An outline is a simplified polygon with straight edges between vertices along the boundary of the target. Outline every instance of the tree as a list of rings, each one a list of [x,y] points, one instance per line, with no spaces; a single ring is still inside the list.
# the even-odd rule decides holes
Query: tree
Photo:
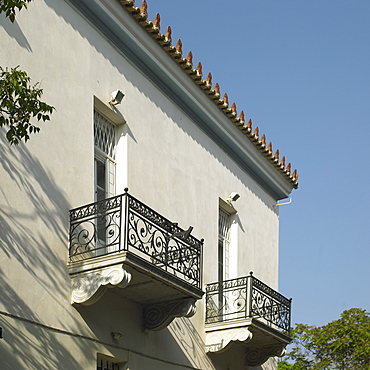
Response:
[[[290,364],[288,361],[284,360],[278,363],[278,370],[306,370],[306,368],[304,364],[299,360],[297,360],[294,364]]]
[[[319,327],[310,326],[302,324],[297,324],[293,331],[293,347],[286,357],[294,361],[292,365],[285,361],[279,362],[279,370],[352,370],[370,370],[370,313],[358,308],[353,308],[343,312],[340,319],[331,322],[323,326]]]
[[[5,12],[6,17],[8,17],[12,23],[15,19],[15,13],[16,9],[20,10],[23,8],[27,8],[27,4],[33,0],[20,1],[22,0],[0,0],[0,13],[1,13]]]
[[[35,119],[45,121],[50,120],[50,115],[55,108],[40,100],[43,92],[38,83],[31,85],[31,80],[25,71],[20,70],[19,66],[11,69],[0,67],[0,127],[9,126],[6,136],[8,141],[12,144],[18,144],[23,138],[25,142],[30,139],[30,134],[39,132],[40,128],[31,123],[31,119]],[[14,22],[16,9],[20,10],[27,7],[27,5],[31,0],[22,1],[18,0],[0,0],[0,13],[4,12],[11,22]]]

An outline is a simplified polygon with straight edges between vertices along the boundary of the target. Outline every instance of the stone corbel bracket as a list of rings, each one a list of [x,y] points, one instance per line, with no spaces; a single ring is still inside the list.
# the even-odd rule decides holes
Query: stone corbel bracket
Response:
[[[80,274],[72,275],[71,278],[72,300],[72,304],[90,305],[98,301],[102,296],[107,288],[111,288],[116,286],[120,288],[125,288],[129,283],[132,275],[121,266],[110,266],[101,268],[97,270],[90,271]]]
[[[196,300],[192,298],[183,299],[175,301],[152,305],[145,307],[143,313],[143,323],[145,330],[160,330],[164,328],[170,324],[175,317],[190,317],[194,315],[196,311],[196,307],[195,304]]]
[[[206,334],[206,348],[207,352],[217,353],[221,353],[226,350],[230,343],[235,342],[240,342],[247,343],[252,339],[253,335],[247,328],[242,328],[239,327],[235,328],[230,329],[217,331]]]
[[[248,369],[249,366],[254,367],[260,366],[264,363],[271,357],[276,357],[274,356],[280,357],[284,356],[285,352],[285,347],[280,345],[275,345],[277,346],[273,346],[258,348],[250,348],[246,349],[245,360],[245,364]]]

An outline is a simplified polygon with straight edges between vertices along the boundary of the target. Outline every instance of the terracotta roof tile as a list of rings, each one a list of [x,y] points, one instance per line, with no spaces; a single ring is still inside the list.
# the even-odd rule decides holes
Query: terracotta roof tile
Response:
[[[165,34],[165,38],[166,42],[171,43],[172,41],[172,30],[170,26],[168,26]]]
[[[188,55],[186,59],[186,62],[189,67],[192,68],[193,62],[193,56],[191,50],[190,52],[189,50]]]
[[[202,63],[200,62],[198,62],[196,69],[197,75],[202,77]]]
[[[244,116],[244,112],[242,109],[240,112],[239,119],[239,123],[243,125],[245,121]]]
[[[209,72],[206,79],[206,84],[210,86],[211,88],[212,84],[212,74]]]
[[[153,22],[153,27],[159,30],[157,31],[160,31],[160,17],[159,13],[157,13],[155,18]]]
[[[182,56],[182,43],[181,39],[178,39],[177,43],[175,48],[177,53],[181,55],[179,56]]]

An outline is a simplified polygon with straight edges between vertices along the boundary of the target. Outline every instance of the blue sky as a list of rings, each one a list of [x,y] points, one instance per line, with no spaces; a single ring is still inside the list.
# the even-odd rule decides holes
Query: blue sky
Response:
[[[204,74],[213,73],[213,83],[219,82],[222,94],[227,91],[230,101],[237,104],[238,111],[242,110],[267,137],[293,167],[298,169],[300,186],[292,194],[292,204],[280,207],[280,292],[293,299],[292,323],[301,322],[313,325],[321,325],[338,318],[341,312],[352,307],[358,307],[370,310],[370,250],[367,232],[370,228],[369,194],[370,124],[370,0],[199,0],[195,1],[147,0],[150,21],[158,11],[161,16],[161,30],[164,34],[167,24],[171,26],[174,43],[181,37],[185,57],[190,49],[193,53],[195,63],[202,61]],[[136,0],[136,7],[142,3]]]

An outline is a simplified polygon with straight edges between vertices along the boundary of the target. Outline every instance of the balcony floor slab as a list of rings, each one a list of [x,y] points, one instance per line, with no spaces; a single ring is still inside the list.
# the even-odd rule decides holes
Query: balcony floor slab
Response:
[[[135,302],[145,306],[183,299],[192,298],[196,300],[200,299],[204,294],[202,290],[191,285],[179,278],[161,269],[128,251],[94,257],[90,259],[71,263],[68,266],[69,273],[72,281],[72,289],[82,291],[91,289],[91,285],[102,285],[99,289],[112,288],[120,295]],[[117,271],[121,268],[125,273],[129,282],[125,284],[114,283],[103,277],[110,272]],[[97,300],[95,299],[90,303],[88,298],[85,302],[78,301],[72,303],[92,304]]]

